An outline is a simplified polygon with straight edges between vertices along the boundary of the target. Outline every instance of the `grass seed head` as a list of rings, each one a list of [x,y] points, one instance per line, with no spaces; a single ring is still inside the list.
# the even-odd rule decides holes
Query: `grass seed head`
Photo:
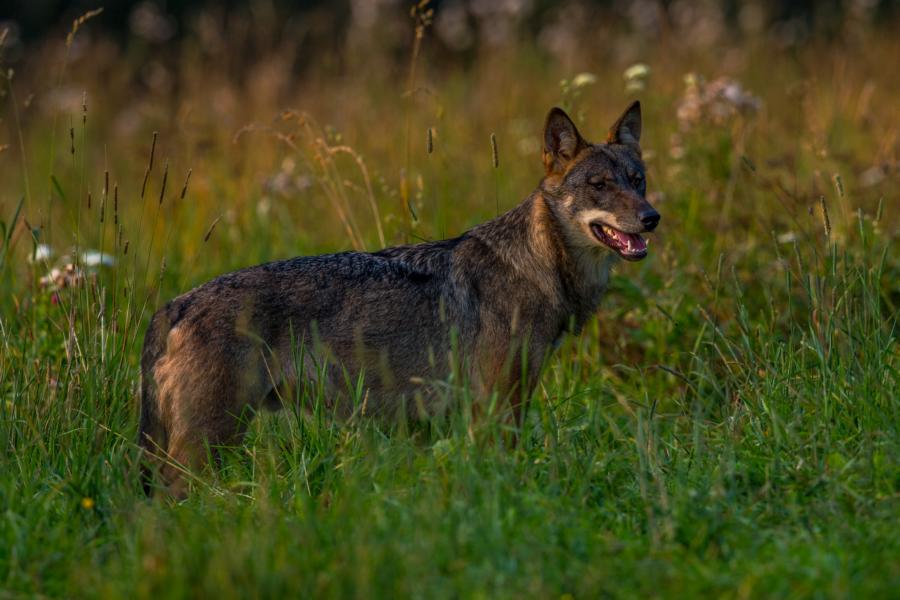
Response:
[[[89,20],[99,15],[104,11],[103,6],[94,10],[90,10],[73,20],[71,29],[66,38],[66,49],[71,48],[74,38],[80,28]]]
[[[148,164],[143,180],[141,191],[141,199],[144,198],[149,177],[153,167],[156,145],[158,136],[158,132],[154,130],[153,134]]]
[[[499,155],[497,141],[495,133],[491,133],[490,139],[491,143],[492,157],[492,164],[495,169],[499,167]]]
[[[180,195],[180,199],[182,200],[185,198],[188,186],[192,173],[192,169],[189,169],[186,176]]]
[[[163,176],[162,183],[159,196],[159,206],[163,203],[165,193],[167,185],[168,169],[168,160],[166,160],[164,164],[164,171]]]
[[[203,239],[204,243],[208,242],[213,231],[219,221],[221,217],[216,217],[216,218],[211,224]]]
[[[824,195],[820,195],[820,204],[822,211],[824,229],[826,238],[830,238],[831,232],[831,225],[826,202]]]
[[[845,191],[843,183],[842,178],[837,172],[833,176],[833,180],[834,186],[839,198],[843,199],[845,196]]]

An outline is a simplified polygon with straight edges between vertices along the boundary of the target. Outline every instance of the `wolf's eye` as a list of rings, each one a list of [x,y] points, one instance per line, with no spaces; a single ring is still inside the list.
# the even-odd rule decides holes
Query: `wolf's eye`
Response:
[[[643,183],[644,177],[641,173],[636,173],[630,177],[633,185],[636,187],[638,187]]]
[[[598,190],[606,190],[608,183],[607,179],[600,177],[594,177],[589,180],[589,183],[593,186]]]

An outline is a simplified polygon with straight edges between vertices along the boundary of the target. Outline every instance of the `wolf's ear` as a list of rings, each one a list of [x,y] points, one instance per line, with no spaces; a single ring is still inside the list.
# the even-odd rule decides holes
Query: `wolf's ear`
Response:
[[[562,173],[567,165],[587,144],[581,136],[575,125],[566,113],[558,107],[553,107],[547,115],[544,131],[544,137],[543,160],[548,174],[555,173]]]
[[[625,145],[630,147],[635,150],[640,154],[640,149],[639,142],[641,134],[642,122],[640,102],[635,100],[626,110],[610,129],[607,139],[608,143]]]

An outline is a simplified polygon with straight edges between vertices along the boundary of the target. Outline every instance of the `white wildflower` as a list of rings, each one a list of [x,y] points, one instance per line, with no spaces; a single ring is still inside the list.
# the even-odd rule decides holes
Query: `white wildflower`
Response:
[[[587,86],[595,83],[597,79],[595,75],[587,72],[583,72],[578,74],[573,78],[571,83],[574,88],[578,88]]]
[[[640,63],[636,63],[627,68],[623,74],[626,84],[625,89],[627,93],[642,92],[646,87],[647,79],[650,73],[650,69],[646,64]]]
[[[45,261],[52,257],[53,252],[50,246],[46,244],[38,244],[33,255],[34,256],[29,257],[29,261],[35,263]]]
[[[648,77],[650,73],[650,68],[646,64],[640,63],[636,63],[627,68],[624,73],[624,77],[626,80],[637,79],[644,79]]]
[[[112,255],[93,250],[88,250],[83,253],[81,258],[83,265],[89,268],[93,268],[99,266],[115,266],[115,259]]]

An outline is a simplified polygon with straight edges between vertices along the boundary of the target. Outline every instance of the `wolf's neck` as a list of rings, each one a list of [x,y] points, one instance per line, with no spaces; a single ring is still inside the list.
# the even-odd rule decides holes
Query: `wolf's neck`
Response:
[[[580,328],[596,309],[606,288],[609,272],[616,259],[612,254],[597,247],[571,248],[567,240],[564,226],[550,204],[553,200],[545,199],[540,191],[536,191],[530,197],[508,212],[473,229],[471,234],[490,246],[502,263],[503,269],[509,272],[509,280],[526,279],[539,294],[535,299],[545,307],[547,318],[568,324],[573,319],[576,330]]]

